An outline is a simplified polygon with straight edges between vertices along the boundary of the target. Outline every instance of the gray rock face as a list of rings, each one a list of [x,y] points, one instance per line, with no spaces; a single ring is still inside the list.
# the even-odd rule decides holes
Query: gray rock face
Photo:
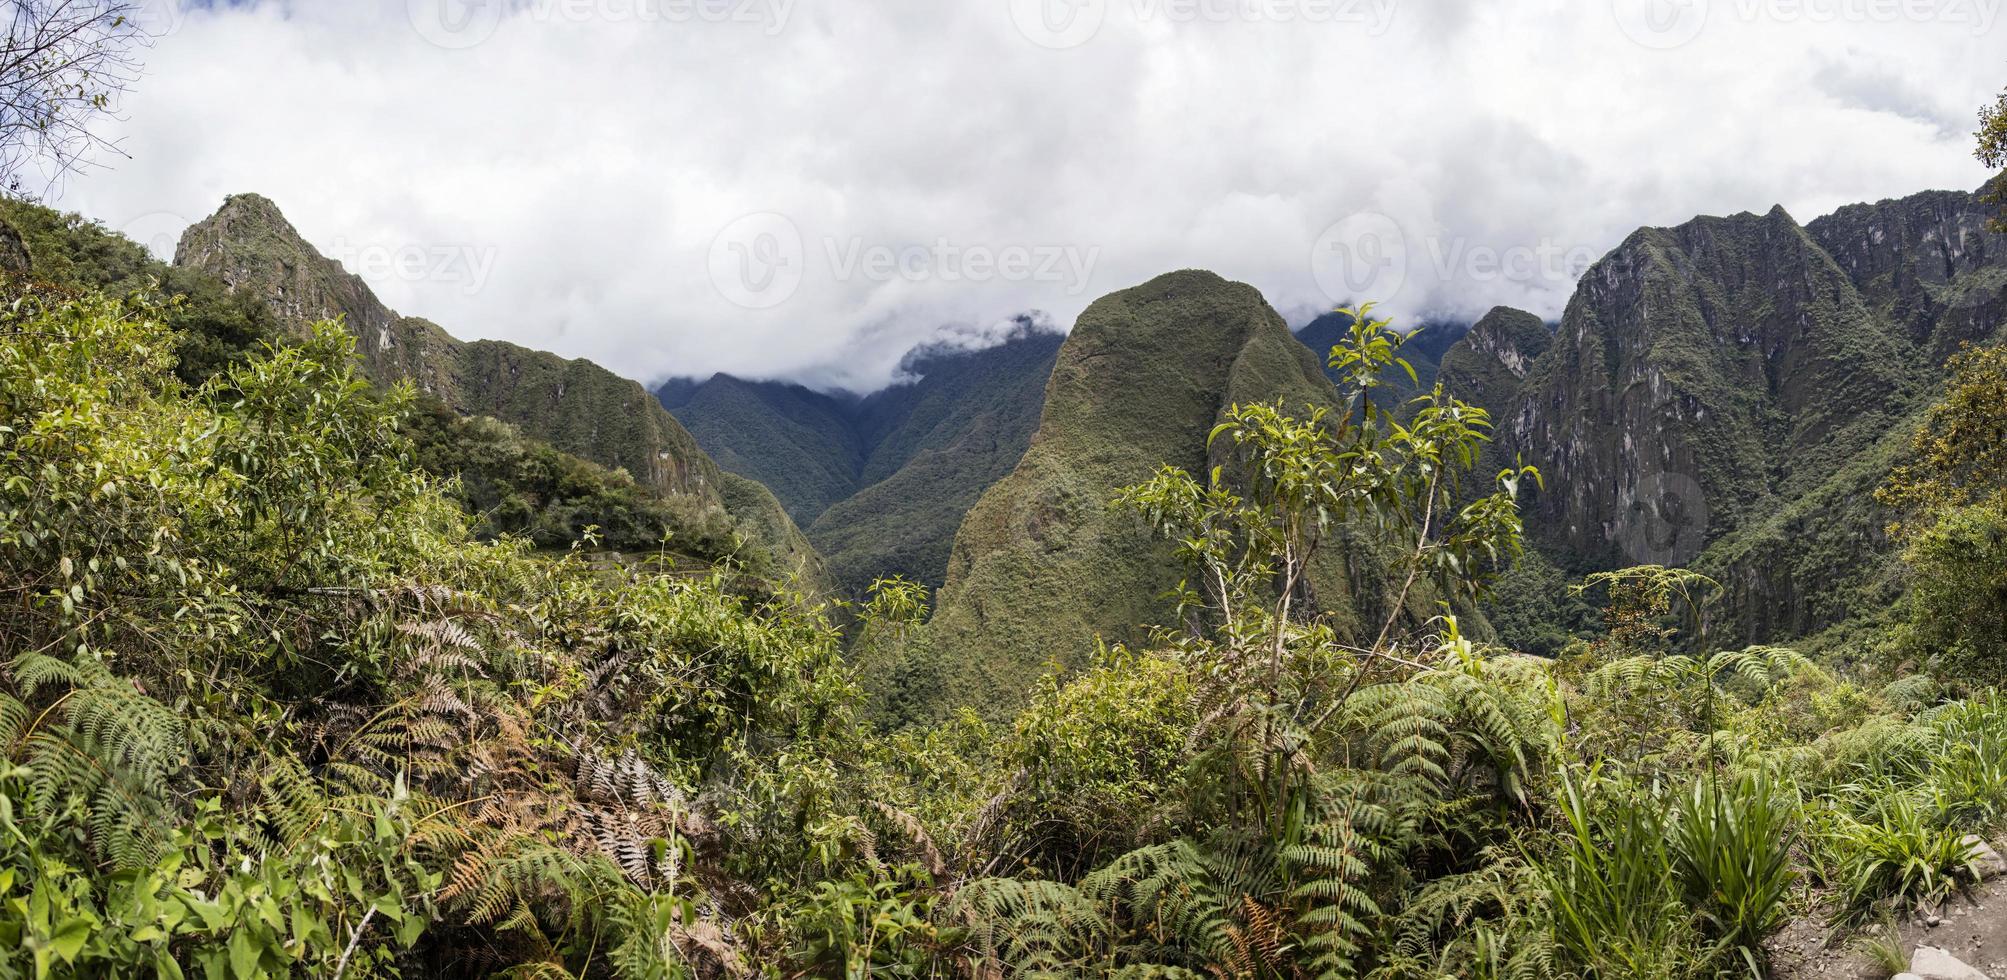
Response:
[[[1973,865],[1982,881],[2007,873],[2007,860],[1985,840],[1977,835],[1966,835],[1961,841],[1973,851]]]
[[[1486,409],[1497,417],[1509,411],[1530,368],[1553,342],[1553,335],[1536,315],[1501,305],[1488,312],[1456,343],[1442,357],[1437,379],[1460,399]]]
[[[1782,208],[1764,214],[1698,219],[1676,228],[1641,230],[1589,271],[1567,309],[1552,349],[1532,367],[1511,424],[1511,439],[1547,473],[1548,491],[1535,506],[1536,532],[1543,539],[1603,563],[1687,563],[1769,497],[1831,470],[1828,447],[1861,445],[1892,422],[1894,396],[1905,386],[1907,358],[1882,324],[1876,323],[1849,279]]]
[[[1484,447],[1476,476],[1480,482],[1472,490],[1487,492],[1493,488],[1489,480],[1495,473],[1514,464],[1517,448],[1504,436],[1528,371],[1553,343],[1553,335],[1536,315],[1502,305],[1490,311],[1442,355],[1437,379],[1452,395],[1489,413],[1496,437]]]
[[[1848,275],[1872,307],[1905,334],[1906,338],[1940,360],[1965,342],[1985,340],[2007,315],[2007,235],[1988,230],[1988,212],[1974,193],[1934,191],[1871,204],[1849,205],[1812,222],[1807,229]]]
[[[1924,945],[1916,948],[1912,955],[1909,974],[1921,980],[1989,980],[1986,974],[1963,962],[1940,948]]]
[[[1875,556],[1888,546],[1871,494],[1921,406],[1933,395],[1943,358],[1964,341],[1998,336],[2007,319],[2007,237],[1985,230],[1989,209],[1969,192],[1929,192],[1893,201],[1849,206],[1802,227],[1781,209],[1639,230],[1585,273],[1550,344],[1520,365],[1527,348],[1507,343],[1499,310],[1443,356],[1443,378],[1455,394],[1491,410],[1500,427],[1488,463],[1520,458],[1541,468],[1547,488],[1528,505],[1529,536],[1571,565],[1695,564],[1725,582],[1732,628],[1752,642],[1808,633],[1859,611],[1881,593]],[[1510,336],[1532,338],[1523,320]]]

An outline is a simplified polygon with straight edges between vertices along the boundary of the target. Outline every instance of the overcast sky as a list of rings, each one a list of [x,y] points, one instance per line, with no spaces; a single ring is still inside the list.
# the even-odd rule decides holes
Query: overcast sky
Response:
[[[2007,35],[1998,0],[1492,0],[532,0],[300,0],[178,10],[172,0],[146,0],[162,37],[116,131],[131,159],[67,183],[56,202],[164,247],[233,191],[271,196],[312,243],[365,276],[394,309],[432,318],[460,337],[499,338],[596,360],[639,380],[721,371],[867,388],[885,382],[903,351],[946,330],[976,338],[1015,313],[1040,309],[1064,327],[1095,297],[1176,268],[1200,266],[1255,285],[1295,323],[1346,298],[1379,299],[1400,316],[1473,316],[1501,302],[1557,317],[1580,270],[1639,226],[1783,205],[1803,222],[1846,202],[1981,184],[1987,174],[1970,155],[1976,109],[2007,84]]]

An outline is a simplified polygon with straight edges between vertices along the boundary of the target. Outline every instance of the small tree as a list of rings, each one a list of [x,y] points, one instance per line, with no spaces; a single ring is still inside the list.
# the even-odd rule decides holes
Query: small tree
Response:
[[[1231,445],[1231,466],[1215,467],[1203,482],[1183,470],[1166,466],[1152,480],[1123,490],[1118,501],[1140,509],[1173,542],[1199,582],[1182,597],[1191,621],[1216,628],[1218,640],[1230,651],[1263,651],[1272,686],[1294,629],[1300,626],[1302,593],[1313,560],[1334,527],[1350,528],[1363,545],[1393,557],[1396,587],[1386,598],[1386,616],[1365,650],[1380,654],[1395,637],[1417,583],[1431,580],[1446,597],[1469,598],[1519,547],[1520,520],[1514,498],[1521,480],[1539,475],[1530,465],[1497,473],[1495,491],[1465,503],[1463,486],[1491,429],[1487,412],[1448,396],[1440,385],[1411,403],[1412,413],[1405,423],[1376,408],[1369,394],[1390,367],[1413,372],[1398,354],[1405,339],[1366,306],[1355,312],[1350,336],[1331,353],[1330,365],[1340,371],[1347,408],[1341,416],[1316,407],[1293,417],[1283,404],[1233,405],[1208,439]]]
[[[20,194],[28,190],[29,168],[39,169],[46,186],[89,164],[91,154],[101,150],[117,151],[117,145],[92,129],[102,118],[116,114],[118,101],[137,80],[142,69],[136,52],[151,40],[134,17],[138,4],[127,0],[7,0],[5,38],[0,40],[0,176],[8,193]]]
[[[1904,559],[1910,570],[1910,589],[1905,601],[1912,649],[1954,670],[1983,672],[1989,681],[2007,677],[2007,347],[1968,348],[1950,360],[1945,400],[1932,409],[1913,441],[1908,458],[1876,493],[1880,502],[1897,510],[1898,519],[1890,529],[1905,541]]]
[[[2003,90],[1994,103],[1981,109],[1975,156],[1988,167],[2007,168],[2007,90]],[[1989,195],[1988,202],[2002,207],[2001,215],[1993,223],[1995,230],[2007,232],[2007,185]]]
[[[1438,634],[1422,641],[1403,628],[1416,584],[1431,579],[1441,596],[1468,597],[1519,548],[1518,482],[1537,473],[1529,466],[1498,473],[1496,490],[1470,501],[1462,489],[1490,429],[1486,413],[1435,389],[1410,403],[1405,422],[1367,397],[1388,368],[1408,369],[1398,352],[1405,339],[1365,308],[1355,312],[1352,331],[1330,358],[1340,375],[1343,412],[1312,408],[1292,416],[1283,404],[1234,405],[1209,439],[1232,452],[1202,479],[1172,466],[1120,495],[1173,540],[1198,582],[1181,596],[1187,627],[1179,645],[1195,705],[1184,748],[1192,754],[1182,785],[1167,793],[1170,825],[1194,828],[1194,835],[1136,849],[1082,879],[1081,894],[1137,929],[1249,976],[1346,975],[1381,914],[1370,887],[1377,872],[1414,842],[1421,816],[1397,809],[1445,793],[1454,772],[1490,772],[1493,800],[1516,798],[1541,707],[1491,668],[1445,615]],[[1353,546],[1389,564],[1385,619],[1355,646],[1306,609],[1304,584],[1327,537],[1341,527]],[[1486,736],[1472,740],[1453,735],[1465,715],[1484,716]]]

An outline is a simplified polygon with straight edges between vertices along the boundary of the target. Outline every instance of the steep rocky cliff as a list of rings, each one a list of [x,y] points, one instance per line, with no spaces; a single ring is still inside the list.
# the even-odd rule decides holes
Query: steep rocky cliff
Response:
[[[1848,207],[1801,227],[1785,211],[1695,219],[1675,228],[1642,228],[1586,272],[1544,352],[1504,345],[1498,311],[1442,356],[1442,378],[1453,392],[1498,414],[1496,459],[1519,455],[1542,468],[1548,488],[1529,507],[1529,534],[1556,560],[1577,570],[1647,562],[1695,564],[1725,581],[1731,627],[1752,641],[1801,635],[1886,604],[1892,594],[1886,540],[1871,494],[1896,460],[1946,356],[1962,343],[1997,338],[2007,317],[2007,245],[1985,227],[1986,210],[1973,194],[1941,191]],[[1538,346],[1532,323],[1520,316],[1513,332]],[[1532,353],[1522,370],[1508,363]]]
[[[1490,477],[1517,462],[1518,450],[1505,430],[1529,369],[1554,340],[1546,324],[1533,314],[1501,305],[1486,313],[1442,353],[1435,379],[1457,398],[1488,411],[1494,427],[1492,440],[1482,448],[1477,473],[1484,480],[1474,481],[1468,492],[1475,494],[1491,490]]]
[[[1509,425],[1512,444],[1545,471],[1548,490],[1533,507],[1534,527],[1540,540],[1597,564],[1691,562],[1711,540],[1821,482],[1904,414],[1916,368],[1909,346],[1869,309],[1850,280],[1795,220],[1778,207],[1767,214],[1695,219],[1674,229],[1642,229],[1588,270],[1567,308],[1551,348],[1531,365]]]
[[[1436,379],[1463,401],[1486,409],[1497,419],[1509,413],[1535,360],[1552,344],[1553,335],[1536,315],[1501,305],[1486,313],[1442,355]]]
[[[1976,194],[1953,191],[1931,191],[1877,203],[1849,205],[1811,222],[1806,228],[1851,279],[1869,306],[1904,333],[1935,364],[1965,342],[1987,340],[2007,317],[2007,236],[1987,229],[1990,210],[1979,198],[1995,187],[2007,186],[2005,175]]]
[[[660,494],[687,496],[729,510],[750,537],[788,565],[818,575],[814,551],[765,489],[725,484],[724,475],[690,435],[642,386],[592,363],[496,341],[459,341],[431,321],[400,315],[386,307],[360,278],[308,245],[271,200],[251,193],[230,196],[216,214],[187,228],[177,246],[175,264],[219,277],[234,293],[259,296],[292,329],[339,315],[354,336],[367,375],[382,385],[407,380],[460,413],[493,416],[558,449],[605,466],[623,469]]]

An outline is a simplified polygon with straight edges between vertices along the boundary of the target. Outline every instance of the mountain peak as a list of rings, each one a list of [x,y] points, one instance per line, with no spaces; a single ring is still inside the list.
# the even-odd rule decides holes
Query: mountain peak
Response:
[[[289,225],[279,207],[272,199],[256,192],[240,192],[226,196],[217,214],[248,214],[268,217]]]
[[[316,321],[340,319],[354,338],[364,374],[381,385],[406,380],[460,413],[495,417],[556,448],[607,467],[622,469],[657,493],[688,495],[707,505],[730,509],[754,537],[780,555],[810,555],[806,542],[763,489],[755,494],[728,481],[687,431],[643,387],[592,362],[495,341],[462,342],[426,319],[402,316],[382,303],[365,282],[308,244],[271,199],[252,193],[231,194],[214,214],[184,230],[176,251],[176,264],[216,276],[231,292],[259,299],[288,327],[300,332]]]
[[[227,240],[244,242],[261,241],[267,246],[294,250],[313,251],[274,201],[260,194],[246,192],[226,196],[220,207],[209,217],[189,226],[178,241],[174,262],[178,265],[200,265],[203,251],[216,248],[219,242]]]
[[[1336,395],[1310,350],[1297,341],[1255,288],[1202,270],[1180,270],[1102,297],[1089,305],[1059,348],[1036,433],[1012,472],[983,493],[958,532],[924,651],[898,668],[899,682],[933,700],[909,706],[919,718],[953,704],[973,704],[988,712],[1007,710],[1051,661],[1076,666],[1086,658],[1097,634],[1112,641],[1141,639],[1137,624],[1174,622],[1175,609],[1161,599],[1178,581],[1178,565],[1141,522],[1108,506],[1119,488],[1148,479],[1162,464],[1204,474],[1213,460],[1206,436],[1230,405],[1282,400],[1291,411],[1336,405]],[[1319,593],[1343,603],[1348,593],[1335,582]]]

